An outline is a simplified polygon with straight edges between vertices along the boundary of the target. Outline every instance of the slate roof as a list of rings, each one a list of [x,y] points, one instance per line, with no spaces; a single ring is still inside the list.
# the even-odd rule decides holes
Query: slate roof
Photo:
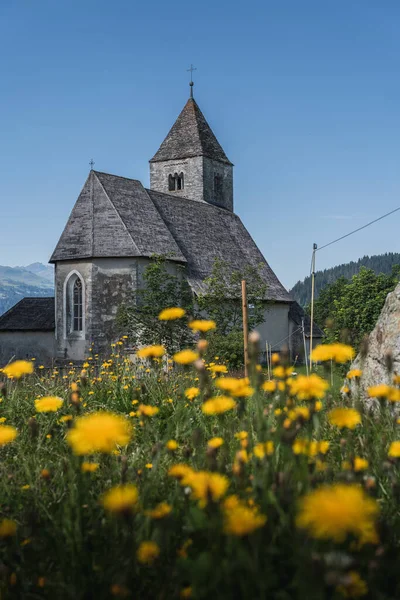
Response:
[[[55,301],[54,297],[28,297],[21,300],[0,317],[0,331],[24,331],[28,330],[52,331],[55,329]]]
[[[293,321],[298,327],[301,327],[303,318],[304,320],[304,324],[305,336],[309,338],[311,331],[311,319],[310,317],[297,302],[293,302],[290,307],[289,312],[289,319]],[[323,337],[324,333],[323,332],[318,325],[314,321],[313,328],[313,337]]]
[[[195,100],[191,97],[187,102],[171,129],[158,150],[150,162],[155,162],[203,156],[231,165],[232,165],[215,136]]]
[[[267,295],[270,300],[289,302],[293,300],[273,272],[237,215],[214,205],[144,189],[139,181],[92,171],[79,197],[50,261],[69,260],[104,257],[150,257],[155,254],[164,255],[187,266],[188,280],[196,294],[204,289],[203,280],[210,275],[215,257],[222,258],[232,270],[242,270],[248,265],[255,267],[261,264],[261,274],[268,287]]]

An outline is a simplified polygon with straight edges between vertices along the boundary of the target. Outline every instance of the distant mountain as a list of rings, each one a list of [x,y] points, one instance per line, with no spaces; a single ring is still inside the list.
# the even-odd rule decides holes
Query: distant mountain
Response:
[[[354,261],[321,271],[317,271],[315,275],[315,297],[317,298],[320,292],[323,288],[337,280],[339,277],[343,276],[347,279],[351,279],[353,275],[357,274],[362,266],[372,269],[376,273],[382,273],[386,274],[391,273],[393,265],[400,265],[400,253],[387,253],[381,255],[365,256],[354,263]],[[309,304],[311,300],[311,277],[307,276],[304,280],[296,283],[290,292],[293,298],[303,307]]]
[[[25,297],[34,297],[54,296],[54,272],[52,267],[38,263],[34,263],[25,267],[16,267],[0,266],[0,316],[20,300]]]

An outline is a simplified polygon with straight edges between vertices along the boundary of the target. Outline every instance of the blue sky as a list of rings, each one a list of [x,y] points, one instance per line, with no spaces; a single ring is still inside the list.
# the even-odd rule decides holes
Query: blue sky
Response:
[[[195,64],[195,97],[231,161],[234,165],[235,208],[283,284],[290,287],[309,273],[312,242],[322,245],[400,205],[400,2],[396,0],[270,0],[238,2],[216,0],[193,3],[178,0],[145,2],[130,0],[0,0],[0,54],[2,58],[0,83],[0,264],[17,265],[48,260],[88,173],[92,156],[96,169],[138,179],[148,186],[149,162],[189,96],[187,66]],[[325,268],[369,254],[400,250],[400,213],[317,254],[317,268]]]

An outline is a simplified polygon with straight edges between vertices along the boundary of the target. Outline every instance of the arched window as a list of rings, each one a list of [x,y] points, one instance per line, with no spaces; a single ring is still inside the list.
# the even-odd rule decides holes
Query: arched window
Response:
[[[180,190],[184,189],[184,176],[182,171],[179,175],[176,175],[177,187],[178,190]]]
[[[83,279],[78,271],[74,270],[68,274],[64,282],[64,299],[63,303],[64,319],[64,336],[65,338],[71,335],[80,337],[84,337],[85,325],[85,287]]]
[[[72,317],[72,330],[80,332],[83,328],[83,305],[82,288],[82,284],[81,279],[77,278],[74,283],[73,288]]]
[[[176,171],[173,175],[171,173],[168,177],[168,187],[169,191],[173,191],[182,190],[184,189],[184,175],[182,171],[179,175]]]
[[[168,178],[168,187],[169,191],[175,191],[175,178],[171,173]]]

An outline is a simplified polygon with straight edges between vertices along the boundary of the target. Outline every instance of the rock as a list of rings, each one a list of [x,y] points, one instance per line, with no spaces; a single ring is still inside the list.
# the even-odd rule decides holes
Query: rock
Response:
[[[351,367],[362,369],[363,373],[360,383],[362,396],[367,396],[367,388],[381,383],[391,384],[393,372],[400,374],[400,282],[393,292],[389,293],[375,327],[369,336],[366,354],[357,356]],[[353,392],[358,387],[357,383],[353,381],[351,387]],[[392,361],[392,372],[388,371],[388,364]]]

